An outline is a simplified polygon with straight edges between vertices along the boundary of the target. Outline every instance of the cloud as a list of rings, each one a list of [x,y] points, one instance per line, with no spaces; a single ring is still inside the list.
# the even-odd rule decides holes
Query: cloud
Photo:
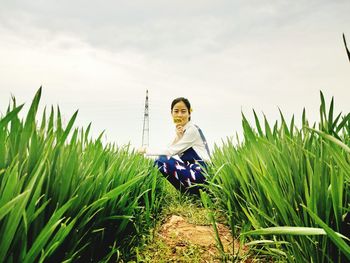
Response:
[[[38,87],[44,85],[43,104],[59,104],[67,116],[79,108],[78,124],[85,125],[92,121],[98,133],[105,129],[110,139],[122,143],[130,141],[140,144],[145,90],[150,90],[151,144],[161,144],[173,135],[172,124],[169,115],[169,106],[172,99],[179,96],[187,96],[195,107],[194,118],[203,128],[210,144],[241,130],[241,110],[250,114],[252,107],[258,112],[263,112],[273,120],[279,117],[278,106],[288,115],[299,114],[304,106],[308,108],[312,118],[317,118],[320,88],[329,96],[335,95],[340,107],[344,112],[349,111],[348,102],[349,68],[341,38],[341,34],[350,23],[349,10],[349,1],[206,1],[160,1],[3,1],[0,11],[0,72],[0,94],[3,102],[12,93],[20,97],[18,101],[29,102]]]
[[[40,29],[42,34],[49,39],[58,34],[72,35],[93,46],[116,52],[128,50],[135,52],[146,53],[153,56],[175,58],[179,57],[184,58],[212,52],[216,53],[239,42],[247,42],[270,38],[273,42],[273,33],[279,33],[284,30],[292,31],[305,29],[304,20],[313,23],[306,23],[315,26],[315,20],[318,20],[316,24],[329,24],[329,20],[333,18],[331,25],[345,15],[347,1],[316,1],[311,1],[214,1],[88,1],[5,1],[0,12],[2,25],[18,31],[23,34],[30,28]],[[36,39],[35,34],[32,38],[28,33],[25,38]]]

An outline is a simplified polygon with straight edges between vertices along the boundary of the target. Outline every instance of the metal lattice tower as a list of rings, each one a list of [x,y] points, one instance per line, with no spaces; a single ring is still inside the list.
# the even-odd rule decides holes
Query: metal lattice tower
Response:
[[[148,90],[146,90],[145,110],[144,115],[143,129],[142,140],[142,146],[149,146],[149,112],[148,95]]]

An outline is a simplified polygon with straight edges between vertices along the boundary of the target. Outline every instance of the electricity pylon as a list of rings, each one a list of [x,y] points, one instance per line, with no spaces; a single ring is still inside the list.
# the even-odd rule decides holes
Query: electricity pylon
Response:
[[[143,129],[142,138],[142,146],[149,146],[149,112],[148,95],[148,90],[146,90],[145,110],[144,115]]]

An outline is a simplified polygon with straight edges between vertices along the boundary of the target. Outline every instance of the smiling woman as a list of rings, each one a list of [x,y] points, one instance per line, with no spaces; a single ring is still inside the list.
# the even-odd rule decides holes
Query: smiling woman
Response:
[[[157,150],[149,148],[141,148],[138,152],[144,153],[148,156],[160,156],[154,161],[159,170],[168,180],[174,187],[183,192],[186,191],[192,194],[199,194],[199,188],[198,184],[203,184],[206,180],[204,175],[206,167],[206,162],[210,160],[210,155],[206,140],[200,128],[196,125],[192,123],[191,118],[192,109],[190,103],[186,98],[181,97],[174,100],[171,105],[171,114],[176,127],[176,136],[173,142],[167,147],[163,149]]]

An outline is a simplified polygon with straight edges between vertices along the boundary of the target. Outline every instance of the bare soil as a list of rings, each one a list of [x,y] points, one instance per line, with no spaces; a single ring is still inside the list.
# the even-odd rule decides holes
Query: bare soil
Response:
[[[158,237],[168,248],[167,262],[222,262],[222,254],[217,247],[217,243],[215,239],[215,231],[211,225],[197,225],[189,223],[187,221],[183,216],[171,215],[160,228],[158,233]],[[236,254],[239,247],[239,242],[233,240],[229,230],[225,225],[217,223],[217,226],[220,238],[225,252],[233,255],[233,246]],[[241,249],[239,254],[245,253],[245,249]],[[159,255],[158,259],[162,259],[162,255]],[[186,255],[188,255],[188,261]]]

